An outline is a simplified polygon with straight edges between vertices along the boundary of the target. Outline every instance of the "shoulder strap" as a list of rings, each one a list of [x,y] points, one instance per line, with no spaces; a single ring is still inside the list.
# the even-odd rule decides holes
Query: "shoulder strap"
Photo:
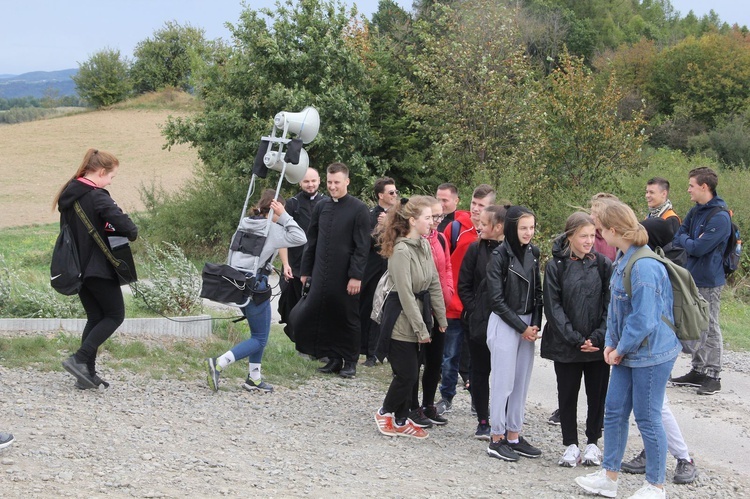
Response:
[[[438,232],[437,233],[437,238],[441,245],[446,255],[448,254],[447,241],[442,233]]]
[[[109,261],[114,267],[116,269],[118,269],[122,262],[116,259],[102,239],[83,210],[79,202],[77,200],[74,204],[74,209],[79,218],[84,224],[89,234],[94,240]]]
[[[650,258],[659,259],[657,255],[647,246],[644,246],[635,251],[628,261],[623,271],[623,284],[628,297],[632,298],[632,288],[631,275],[633,266],[636,261],[642,258]]]
[[[451,245],[450,252],[455,251],[457,240],[459,236],[461,228],[461,224],[459,220],[454,220],[451,224]]]

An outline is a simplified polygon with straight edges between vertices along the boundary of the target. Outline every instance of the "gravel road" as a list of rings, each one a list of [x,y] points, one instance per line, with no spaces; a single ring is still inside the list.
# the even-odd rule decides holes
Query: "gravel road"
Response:
[[[155,380],[127,371],[110,371],[104,365],[102,375],[114,384],[108,391],[78,391],[67,373],[0,367],[0,429],[15,433],[16,443],[0,452],[0,496],[10,498],[65,497],[330,497],[341,494],[351,497],[582,497],[572,479],[591,470],[583,468],[565,469],[556,466],[563,449],[558,427],[547,425],[547,417],[556,405],[552,364],[537,358],[527,410],[526,437],[545,451],[540,459],[506,463],[486,456],[486,443],[471,438],[477,421],[471,416],[468,393],[458,393],[448,426],[431,430],[427,441],[380,436],[372,418],[384,395],[383,382],[365,374],[351,381],[321,375],[294,389],[278,386],[273,394],[249,394],[241,388],[241,379],[227,380],[216,395],[207,388],[203,377],[189,381]],[[700,477],[692,485],[667,485],[670,498],[746,497],[750,479],[739,473],[750,458],[750,440],[747,401],[750,355],[728,353],[723,393],[712,397],[700,397],[687,388],[668,388],[673,409],[700,468]],[[641,486],[642,476],[621,475],[620,496],[626,497]],[[628,458],[641,449],[638,431],[633,429],[627,454]],[[675,372],[681,374],[688,361],[681,357]],[[671,479],[675,462],[669,458],[667,476]]]

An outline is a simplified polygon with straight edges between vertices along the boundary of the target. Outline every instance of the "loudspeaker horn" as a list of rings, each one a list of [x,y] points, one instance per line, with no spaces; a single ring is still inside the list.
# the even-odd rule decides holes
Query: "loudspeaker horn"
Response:
[[[278,113],[274,118],[274,124],[276,128],[284,130],[285,126],[288,132],[298,135],[301,140],[306,144],[312,142],[318,134],[320,123],[320,119],[318,111],[312,105],[304,108],[301,112],[293,113],[283,111]]]
[[[300,182],[304,177],[307,171],[309,164],[309,155],[303,147],[300,151],[299,163],[295,164],[286,163],[286,168],[284,178],[290,183],[295,184]],[[264,161],[269,169],[280,172],[284,170],[284,164],[285,153],[278,154],[278,151],[271,151],[265,156]]]

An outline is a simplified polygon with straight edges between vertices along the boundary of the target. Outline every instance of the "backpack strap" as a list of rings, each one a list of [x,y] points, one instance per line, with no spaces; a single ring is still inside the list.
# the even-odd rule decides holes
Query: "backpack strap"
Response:
[[[652,251],[646,244],[633,253],[623,271],[623,283],[627,296],[632,300],[632,282],[631,280],[632,268],[636,261],[645,258],[652,258],[658,261],[665,267],[671,262],[663,256],[663,251],[659,250],[662,254],[661,255]],[[663,315],[662,316],[662,321],[666,324],[677,334],[676,326]],[[668,278],[671,282],[669,271],[665,268]]]
[[[458,238],[460,234],[461,224],[459,220],[454,220],[451,224],[451,242],[450,253],[452,254],[456,247]]]
[[[448,252],[447,241],[445,237],[442,233],[438,232],[437,233],[437,238],[443,249],[445,254],[448,255]]]

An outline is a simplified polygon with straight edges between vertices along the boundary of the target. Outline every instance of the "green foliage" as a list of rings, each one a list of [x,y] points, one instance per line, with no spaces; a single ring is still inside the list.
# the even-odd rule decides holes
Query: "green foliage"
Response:
[[[153,38],[148,38],[138,43],[134,50],[135,61],[130,70],[130,75],[137,93],[151,92],[160,90],[166,87],[172,87],[186,91],[191,88],[191,77],[193,70],[193,61],[208,58],[209,44],[204,37],[205,30],[188,25],[182,26],[174,21],[164,23],[164,27],[154,32]]]
[[[169,144],[190,143],[213,174],[225,178],[249,178],[260,137],[270,133],[272,116],[283,110],[298,111],[309,104],[315,106],[321,115],[321,131],[309,150],[311,165],[321,168],[334,161],[343,161],[349,165],[356,192],[358,179],[369,178],[366,155],[374,144],[374,137],[368,125],[369,108],[365,95],[365,69],[352,44],[354,36],[349,31],[349,17],[341,3],[304,0],[294,3],[289,0],[275,11],[246,9],[241,15],[239,25],[230,27],[235,42],[216,59],[221,62],[205,67],[197,83],[198,92],[205,103],[205,110],[195,118],[171,119],[164,130]]]
[[[619,179],[624,172],[636,172],[642,167],[640,151],[645,139],[642,133],[644,122],[640,111],[624,118],[618,111],[623,97],[612,79],[603,89],[598,89],[594,77],[581,58],[572,57],[563,52],[558,68],[546,78],[546,88],[530,104],[532,119],[527,122],[524,146],[519,152],[515,166],[517,174],[512,182],[513,190],[515,201],[532,207],[545,225],[540,226],[543,236],[550,236],[561,229],[573,206],[586,206],[592,194],[601,191],[617,191]]]
[[[704,155],[714,157],[720,161],[723,165],[742,168],[747,171],[750,167],[750,107],[743,114],[735,116],[725,122],[720,124],[711,130],[693,138],[690,142],[690,149],[695,152],[700,152]]]
[[[72,297],[60,295],[50,287],[49,282],[35,273],[24,269],[17,271],[10,267],[4,256],[0,254],[0,316],[7,317],[36,318],[73,318],[82,316],[83,309],[76,295]]]
[[[13,124],[38,120],[56,114],[55,109],[50,109],[34,107],[27,107],[25,108],[12,108],[6,111],[0,111],[0,123]]]
[[[155,245],[145,242],[145,250],[144,263],[140,271],[141,279],[136,286],[136,303],[142,308],[165,315],[193,315],[202,311],[202,301],[199,295],[201,284],[200,274],[193,264],[186,258],[183,252],[177,245],[170,243]]]
[[[495,2],[487,0],[464,1],[456,11],[444,6],[429,23],[420,20],[417,25],[421,50],[413,56],[414,82],[408,89],[406,105],[414,120],[433,141],[429,162],[445,181],[452,181],[458,185],[474,178],[502,172],[507,165],[507,158],[521,146],[517,130],[528,117],[528,103],[532,100],[537,89],[532,68],[525,56],[523,48],[516,43],[517,35],[508,10]],[[488,31],[485,26],[494,26]]]
[[[119,50],[105,49],[96,53],[83,63],[79,63],[79,72],[72,78],[76,84],[79,96],[95,107],[105,107],[124,100],[130,93],[132,89],[132,84],[128,75],[129,67],[127,60],[121,58]]]

